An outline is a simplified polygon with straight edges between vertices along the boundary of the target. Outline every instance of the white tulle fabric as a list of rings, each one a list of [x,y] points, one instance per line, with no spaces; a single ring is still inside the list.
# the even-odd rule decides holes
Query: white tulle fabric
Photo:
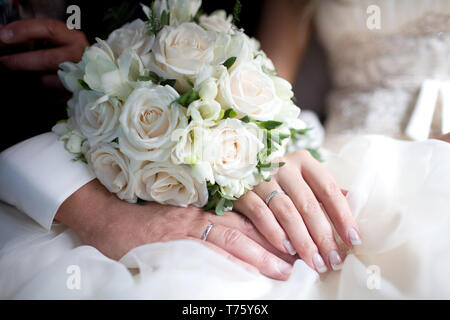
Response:
[[[320,0],[316,15],[316,25],[329,57],[333,84],[333,89],[327,100],[328,117],[326,128],[328,135],[382,134],[402,139],[424,140],[450,131],[450,125],[443,121],[443,114],[450,114],[450,98],[448,93],[450,86],[450,0]],[[374,11],[368,7],[379,7],[380,29],[368,29],[367,21]],[[425,90],[424,83],[432,83],[436,90],[430,90],[425,101],[418,103],[419,94]],[[413,113],[417,108],[430,116],[414,117]]]
[[[438,298],[450,298],[450,183],[450,144],[435,140],[423,142],[404,142],[379,136],[366,136],[353,139],[338,153],[328,153],[326,165],[342,187],[350,190],[347,197],[361,230],[363,244],[348,252],[341,271],[327,273],[321,276],[309,268],[300,259],[296,263],[291,278],[285,282],[274,281],[259,275],[251,274],[202,245],[189,241],[178,241],[145,245],[132,250],[118,262],[108,259],[93,247],[82,245],[74,232],[59,224],[53,224],[49,234],[32,220],[16,209],[4,203],[0,203],[0,298],[111,299],[297,299]],[[68,267],[72,265],[79,266],[81,288],[72,290],[67,288]],[[379,270],[379,283],[372,270]]]

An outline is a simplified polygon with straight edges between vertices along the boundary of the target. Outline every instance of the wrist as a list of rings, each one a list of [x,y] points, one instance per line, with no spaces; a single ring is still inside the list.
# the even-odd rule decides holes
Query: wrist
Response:
[[[103,187],[99,181],[95,179],[79,189],[63,202],[56,214],[55,219],[73,229],[82,239],[86,239],[101,230],[110,217],[114,210],[116,203],[120,200]]]

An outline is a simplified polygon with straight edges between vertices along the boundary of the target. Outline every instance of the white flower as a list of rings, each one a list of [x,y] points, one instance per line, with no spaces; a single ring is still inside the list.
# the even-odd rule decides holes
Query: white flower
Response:
[[[127,49],[131,49],[138,54],[144,64],[148,63],[149,53],[154,42],[154,35],[147,35],[148,30],[144,22],[140,19],[137,19],[132,22],[126,24],[120,28],[113,31],[109,36],[106,42],[107,42],[114,54],[115,58],[119,58]]]
[[[71,118],[67,121],[62,121],[58,122],[54,127],[53,125],[52,131],[58,136],[60,140],[64,142],[65,149],[69,152],[75,154],[80,154],[82,151],[82,147],[86,139],[80,131],[76,127],[76,126]]]
[[[163,11],[170,13],[170,25],[178,25],[182,23],[191,21],[193,17],[195,17],[198,11],[201,6],[202,0],[155,0],[152,5],[153,11],[157,18],[160,18]],[[149,19],[151,15],[151,9],[147,6],[141,4],[143,10]]]
[[[210,182],[215,182],[221,186],[223,192],[227,195],[238,197],[244,193],[245,189],[250,187],[255,180],[254,174],[258,160],[257,155],[264,147],[263,141],[264,135],[263,131],[255,125],[251,123],[245,123],[236,119],[226,119],[219,122],[217,126],[210,129],[206,138],[202,158],[202,162],[206,162],[210,164],[214,175],[215,181]]]
[[[74,94],[78,93],[82,88],[79,82],[79,80],[83,79],[84,75],[84,64],[82,61],[76,64],[71,62],[65,62],[59,65],[60,69],[57,73],[61,81],[65,88]]]
[[[212,100],[216,98],[218,92],[217,83],[214,79],[211,78],[206,80],[201,83],[200,84],[198,88],[198,92],[201,99],[206,100]]]
[[[282,102],[278,96],[273,81],[270,76],[263,72],[261,66],[253,60],[238,65],[231,73],[228,77],[222,78],[219,82],[219,88],[218,101],[225,107],[229,107],[233,108],[242,114],[247,115],[256,120],[263,120],[261,121],[273,120],[275,115],[279,113]]]
[[[158,85],[151,88],[143,88],[135,89],[133,93],[129,96],[123,108],[120,118],[120,131],[119,142],[121,151],[133,159],[141,160],[162,161],[168,159],[171,148],[176,144],[171,140],[171,136],[174,130],[186,127],[187,123],[187,119],[181,106],[174,102],[179,96],[177,92],[171,87],[167,85],[162,87]]]
[[[213,100],[203,100],[199,99],[191,103],[188,107],[187,112],[187,116],[190,116],[194,122],[197,122],[207,126],[215,124],[215,121],[218,120],[221,114],[221,105],[217,101]]]
[[[242,32],[237,32],[232,35],[224,33],[217,33],[216,38],[214,52],[214,64],[221,64],[231,57],[235,57],[236,60],[229,70],[230,72],[238,65],[242,63],[253,59],[255,53],[254,48],[254,44],[246,34]]]
[[[160,76],[170,79],[176,79],[176,88],[180,91],[185,91],[190,88],[185,78],[195,79],[201,68],[214,62],[214,50],[215,36],[213,32],[206,31],[195,23],[184,23],[176,27],[166,26],[160,31],[156,39],[152,51],[151,60],[148,67]]]
[[[98,142],[105,141],[110,142],[117,137],[117,131],[119,124],[119,116],[121,112],[121,104],[119,100],[100,93],[95,91],[82,90],[78,96],[77,103],[74,110],[74,116],[79,129],[88,140],[91,146],[95,146]]]
[[[281,99],[287,101],[291,101],[291,99],[294,95],[293,91],[292,90],[292,85],[286,80],[280,77],[276,76],[271,76],[272,80],[273,80],[277,96]]]
[[[206,29],[212,31],[221,32],[226,33],[233,34],[234,32],[232,28],[233,27],[232,20],[232,15],[227,15],[225,10],[218,10],[209,15],[201,15],[199,19],[199,24]]]
[[[187,127],[178,129],[174,131],[171,138],[176,144],[173,148],[171,154],[171,161],[175,164],[186,164],[195,165],[203,161],[203,153],[205,149],[204,144],[208,142],[208,129],[200,124],[192,121]],[[200,180],[204,180],[201,177]]]
[[[122,153],[120,151],[117,144],[108,144],[104,143],[90,150],[87,154],[87,159],[89,164],[100,181],[109,191],[116,194],[120,199],[132,202],[136,202],[136,197],[134,193],[135,183],[135,168],[138,164],[130,160]]]
[[[194,205],[200,207],[206,205],[208,198],[208,193],[205,181],[200,182],[193,178],[189,167],[182,165],[175,165],[167,163],[144,162],[140,170],[136,171],[136,177],[137,181],[136,188],[136,195],[143,200],[151,201],[155,201],[161,204],[180,206],[185,207],[189,205]]]
[[[132,91],[132,82],[137,81],[137,78],[144,73],[144,67],[138,55],[131,49],[125,50],[120,57],[116,60],[113,52],[107,43],[97,38],[98,44],[87,49],[83,57],[83,61],[86,65],[84,79],[91,89],[101,92],[110,96],[118,97],[125,100]]]

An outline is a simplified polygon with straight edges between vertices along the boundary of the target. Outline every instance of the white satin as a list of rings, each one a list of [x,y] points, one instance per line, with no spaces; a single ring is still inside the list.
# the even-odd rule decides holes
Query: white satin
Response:
[[[72,161],[75,156],[64,150],[64,143],[58,139],[54,133],[50,132],[33,137],[15,145],[0,153],[0,200],[15,206],[24,212],[46,229],[50,228],[54,217],[59,207],[68,197],[82,186],[95,178],[94,173],[81,161]]]
[[[338,299],[450,298],[450,183],[450,144],[435,140],[420,142],[403,142],[380,136],[367,136],[353,139],[337,154],[329,153],[326,165],[342,187],[350,190],[347,197],[361,230],[363,244],[348,253],[341,271],[327,273],[321,277],[299,260],[295,265],[291,278],[284,283],[249,273],[202,245],[189,241],[178,241],[145,245],[132,250],[118,262],[108,259],[94,248],[82,245],[74,232],[59,224],[54,224],[48,234],[24,214],[12,207],[0,202],[0,298],[33,298],[77,299],[81,298],[158,299]],[[69,290],[66,285],[69,275],[66,269],[71,265],[79,265],[81,273],[81,289]],[[380,289],[371,289],[376,281],[370,271],[378,267],[381,273]]]

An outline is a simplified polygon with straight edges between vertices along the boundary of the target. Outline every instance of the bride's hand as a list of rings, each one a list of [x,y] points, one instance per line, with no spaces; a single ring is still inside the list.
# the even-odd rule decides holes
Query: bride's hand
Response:
[[[269,277],[280,280],[288,280],[292,267],[291,263],[295,261],[293,257],[279,252],[257,231],[250,221],[241,215],[231,212],[227,213],[227,217],[221,217],[194,207],[183,208],[149,203],[145,205],[130,204],[109,193],[98,181],[94,180],[76,192],[64,202],[57,212],[56,219],[72,228],[80,237],[83,243],[93,246],[108,257],[118,260],[129,251],[138,246],[150,243],[186,239],[200,242],[251,271],[260,272]],[[204,232],[210,224],[214,224],[205,241],[200,240]]]
[[[336,270],[340,268],[342,262],[342,258],[333,234],[333,226],[343,241],[349,246],[359,244],[360,240],[358,228],[344,196],[334,180],[321,164],[312,157],[308,151],[300,150],[275,161],[286,162],[283,166],[273,173],[270,182],[262,182],[234,203],[234,208],[249,218],[260,232],[278,249],[293,254],[297,253],[306,264],[320,272],[325,272],[329,268]],[[272,197],[267,206],[265,200],[274,190],[283,190],[286,194],[278,193]],[[325,212],[320,204],[324,206]]]

